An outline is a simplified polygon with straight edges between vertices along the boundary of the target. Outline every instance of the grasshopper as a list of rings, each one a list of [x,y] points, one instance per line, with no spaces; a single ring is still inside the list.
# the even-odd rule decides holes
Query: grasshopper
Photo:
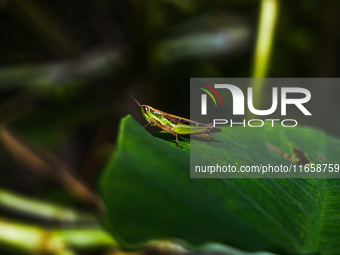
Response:
[[[184,148],[178,144],[178,137],[184,140],[190,140],[181,136],[185,134],[193,134],[194,136],[203,140],[212,140],[212,139],[209,133],[217,133],[222,132],[222,129],[214,127],[212,124],[205,124],[194,121],[184,118],[173,115],[156,109],[147,105],[141,105],[136,98],[132,96],[134,100],[138,105],[140,107],[143,118],[145,119],[147,123],[144,127],[146,130],[148,126],[155,126],[171,134],[175,135],[176,139],[176,145],[181,148]]]

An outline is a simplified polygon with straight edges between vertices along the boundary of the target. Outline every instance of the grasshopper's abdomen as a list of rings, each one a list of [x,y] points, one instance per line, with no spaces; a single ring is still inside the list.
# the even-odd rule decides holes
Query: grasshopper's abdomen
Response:
[[[185,134],[202,133],[218,133],[223,131],[220,128],[216,128],[211,126],[196,126],[181,124],[177,124],[179,125],[175,125],[175,126],[173,129],[176,133],[181,134]]]

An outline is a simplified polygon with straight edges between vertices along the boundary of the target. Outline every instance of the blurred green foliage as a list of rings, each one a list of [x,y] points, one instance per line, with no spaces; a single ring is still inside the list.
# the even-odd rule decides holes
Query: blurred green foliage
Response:
[[[139,110],[129,96],[136,95],[142,103],[147,103],[165,111],[185,117],[189,117],[189,77],[249,77],[252,71],[261,1],[245,0],[181,1],[177,0],[123,1],[100,0],[96,1],[0,0],[0,134],[3,135],[3,127],[7,126],[18,140],[44,160],[49,161],[44,152],[54,158],[50,165],[65,166],[74,175],[92,187],[99,172],[114,147],[120,119],[128,114],[139,116]],[[339,77],[339,14],[340,6],[338,1],[279,0],[278,17],[267,76],[272,77]],[[33,167],[8,149],[8,144],[0,143],[0,167],[1,171],[0,186],[22,193],[83,208],[82,203],[63,188],[48,174],[38,174],[29,170]],[[334,134],[340,130],[340,120],[330,126],[324,118],[312,123]],[[338,91],[329,92],[319,88],[318,97],[334,99],[340,91],[340,86]],[[6,217],[13,218],[19,216],[6,211]],[[319,111],[325,112],[321,105]]]

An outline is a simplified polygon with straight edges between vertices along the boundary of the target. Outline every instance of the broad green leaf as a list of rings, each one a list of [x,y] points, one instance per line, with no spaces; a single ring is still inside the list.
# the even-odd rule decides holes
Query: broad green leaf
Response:
[[[107,219],[116,235],[126,243],[133,244],[160,238],[179,238],[195,245],[213,242],[219,242],[250,251],[264,250],[284,254],[340,254],[340,181],[336,179],[199,179],[190,179],[189,167],[190,163],[190,142],[182,142],[183,149],[177,148],[173,136],[162,132],[155,137],[143,129],[130,115],[122,120],[116,153],[109,160],[99,180],[99,187],[107,208]],[[340,141],[330,137],[319,131],[309,128],[240,128],[225,128],[222,133],[213,134],[214,139],[219,140],[218,149],[224,149],[229,156],[228,161],[236,160],[240,164],[248,164],[249,160],[256,162],[290,162],[268,148],[268,144],[275,146],[287,155],[293,152],[292,144],[304,152],[312,162],[339,163],[340,151]],[[213,157],[215,152],[211,142],[195,141],[196,145],[201,146],[202,161],[209,152],[209,157]]]

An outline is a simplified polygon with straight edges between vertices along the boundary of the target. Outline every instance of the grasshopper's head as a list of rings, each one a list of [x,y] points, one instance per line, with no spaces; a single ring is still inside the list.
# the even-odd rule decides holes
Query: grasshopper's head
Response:
[[[150,108],[152,107],[145,105],[141,105],[135,97],[131,96],[137,104],[141,109],[142,114],[146,121],[149,122],[150,120],[150,119],[148,115],[149,111],[150,113]]]

